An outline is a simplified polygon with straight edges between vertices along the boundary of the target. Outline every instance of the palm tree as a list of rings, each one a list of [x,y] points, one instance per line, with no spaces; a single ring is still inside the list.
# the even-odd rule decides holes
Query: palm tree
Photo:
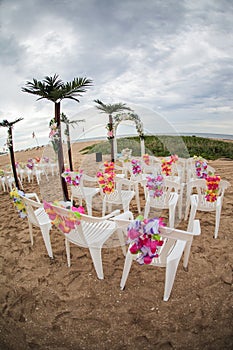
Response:
[[[23,120],[23,118],[19,118],[12,122],[5,120],[4,119],[1,123],[0,121],[0,127],[6,127],[8,128],[8,132],[7,145],[9,149],[11,162],[12,170],[15,181],[16,188],[19,189],[19,182],[16,170],[15,161],[13,144],[12,131],[13,125],[18,122],[22,120]]]
[[[112,114],[115,113],[121,112],[125,110],[127,110],[131,111],[131,108],[127,107],[126,104],[122,103],[110,104],[105,104],[99,100],[94,100],[95,104],[96,102],[97,104],[96,108],[102,111],[102,113],[105,113],[109,115],[109,122],[107,126],[108,129],[110,133],[109,136],[110,141],[111,145],[111,161],[114,162],[114,146],[113,141],[114,137],[113,132],[113,119]]]
[[[46,99],[54,103],[55,107],[55,121],[57,125],[59,132],[59,141],[58,158],[60,176],[64,171],[64,160],[63,155],[61,135],[60,118],[60,106],[61,100],[66,99],[70,99],[80,103],[78,96],[81,96],[82,93],[86,92],[86,89],[92,85],[92,80],[85,78],[74,78],[72,82],[68,82],[64,83],[57,74],[51,77],[47,76],[41,81],[34,79],[31,83],[30,81],[26,82],[26,86],[22,88],[22,91],[39,96],[38,100]],[[68,200],[68,192],[65,180],[62,176],[61,178],[61,182],[64,196],[64,200]]]
[[[85,119],[77,120],[70,121],[67,116],[63,113],[61,113],[60,119],[65,125],[65,129],[64,133],[67,137],[67,145],[68,151],[69,163],[69,167],[71,171],[73,171],[72,156],[71,151],[70,134],[70,130],[69,126],[71,125],[73,128],[75,123],[76,125],[81,122],[85,122]]]

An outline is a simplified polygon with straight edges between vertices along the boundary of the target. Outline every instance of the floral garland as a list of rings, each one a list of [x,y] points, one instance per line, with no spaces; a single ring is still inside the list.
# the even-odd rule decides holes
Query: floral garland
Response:
[[[15,208],[16,208],[18,212],[20,217],[23,218],[27,217],[26,209],[25,205],[20,196],[25,196],[24,192],[16,189],[15,187],[10,193],[10,198],[13,199],[13,204]]]
[[[104,164],[105,169],[104,172],[107,173],[114,172],[114,168],[115,166],[114,162],[109,162],[105,161]]]
[[[109,194],[115,191],[115,177],[116,175],[114,169],[114,162],[110,162],[109,164],[106,160],[106,162],[104,162],[104,168],[105,166],[104,172],[98,172],[97,175],[99,185],[102,189],[104,193]]]
[[[206,186],[205,197],[206,201],[210,202],[214,202],[217,200],[219,189],[219,185],[221,178],[219,175],[210,174],[212,175],[207,175],[205,179],[206,181]]]
[[[207,169],[208,165],[207,161],[206,161],[200,156],[194,156],[195,164],[195,169],[197,178],[204,178],[204,180],[207,176]]]
[[[56,153],[58,153],[59,145],[59,140],[60,140],[58,127],[57,124],[57,123],[53,117],[50,121],[49,125],[50,129],[49,137],[55,152]]]
[[[134,175],[138,175],[142,173],[142,169],[140,165],[140,162],[138,160],[134,159],[131,161],[132,167],[132,171]]]
[[[172,172],[172,164],[176,162],[178,160],[178,156],[176,155],[171,155],[169,160],[162,159],[161,170],[162,168],[162,173],[166,175],[166,176],[170,176]]]
[[[129,113],[124,113],[118,114],[115,116],[114,117],[114,125],[115,131],[121,121],[128,120],[134,121],[136,125],[136,129],[139,136],[142,140],[144,138],[143,125],[143,124],[140,119],[138,115],[137,114],[128,112]]]
[[[138,263],[142,265],[145,264],[151,264],[154,258],[158,258],[158,249],[163,245],[163,241],[159,235],[160,231],[160,227],[165,226],[162,218],[145,219],[141,216],[138,216],[135,221],[130,223],[127,229],[128,241],[130,244],[129,250],[132,255],[138,254],[136,259]]]
[[[80,170],[80,172],[75,172],[71,171],[68,169],[67,169],[60,175],[64,178],[66,182],[67,183],[73,186],[79,186],[80,184],[81,178],[83,174],[83,170]]]
[[[148,188],[149,196],[153,198],[158,198],[162,196],[163,192],[164,178],[162,175],[157,175],[159,176],[148,176],[147,178],[147,182],[146,187]]]
[[[45,201],[42,203],[44,204],[44,208],[50,219],[53,225],[60,229],[63,233],[67,234],[78,225],[80,224],[81,216],[84,212],[84,208],[82,207],[72,207],[70,211],[69,210],[70,214],[68,217],[64,217],[57,213],[53,206],[52,208],[52,204]],[[54,202],[53,205],[64,208],[59,202]]]
[[[143,160],[146,165],[150,165],[150,161],[149,156],[148,154],[144,154],[143,156]]]

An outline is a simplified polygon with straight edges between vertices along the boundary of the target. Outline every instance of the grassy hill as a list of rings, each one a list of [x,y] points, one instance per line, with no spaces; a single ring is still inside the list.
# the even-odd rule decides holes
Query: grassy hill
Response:
[[[176,154],[180,157],[187,158],[195,155],[205,157],[203,158],[213,160],[221,158],[226,158],[233,159],[233,142],[229,141],[225,141],[193,136],[169,136],[164,135],[160,136],[145,136],[145,147],[148,154],[160,157],[168,156],[172,154]],[[140,141],[139,137],[130,137],[126,138],[121,138],[117,139],[117,150],[119,154],[123,148],[131,148],[133,156],[140,156]],[[94,144],[81,150],[83,154],[100,152],[103,154],[110,154],[110,141],[103,141],[102,143]]]

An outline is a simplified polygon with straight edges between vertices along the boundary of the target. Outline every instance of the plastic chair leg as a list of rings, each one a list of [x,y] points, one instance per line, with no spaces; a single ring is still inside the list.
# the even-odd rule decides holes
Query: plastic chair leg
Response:
[[[147,218],[148,218],[148,216],[150,209],[150,205],[148,201],[147,201],[145,206],[144,217]]]
[[[69,268],[71,266],[70,253],[70,243],[66,237],[65,239],[65,246],[66,248],[67,262]]]
[[[95,270],[96,270],[97,276],[100,279],[104,279],[103,268],[102,263],[101,248],[91,248],[90,246],[89,250],[91,255]]]
[[[117,233],[120,243],[124,256],[126,255],[126,251],[125,242],[123,230],[120,228],[118,228],[117,231]]]
[[[51,229],[50,225],[47,224],[43,226],[40,226],[41,231],[42,235],[45,245],[47,252],[50,258],[53,258],[53,254],[51,245],[50,236],[49,231],[50,233],[50,227]]]
[[[220,223],[221,209],[220,205],[219,207],[216,207],[216,211],[215,224],[215,229],[214,238],[216,239],[218,236],[219,227]]]
[[[175,259],[177,260],[173,260],[167,263],[166,270],[165,282],[164,295],[163,299],[164,301],[168,301],[169,298],[171,293],[175,278],[177,269],[179,263],[179,259]]]
[[[125,286],[126,281],[128,277],[129,273],[132,263],[133,259],[132,260],[131,253],[129,252],[127,252],[125,260],[124,267],[121,280],[120,285],[121,290],[123,290]]]

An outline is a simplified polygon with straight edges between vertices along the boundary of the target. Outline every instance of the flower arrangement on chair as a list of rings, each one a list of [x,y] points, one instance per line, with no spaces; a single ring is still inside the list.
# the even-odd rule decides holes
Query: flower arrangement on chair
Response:
[[[171,155],[169,160],[163,159],[162,158],[161,170],[162,168],[162,173],[166,175],[166,176],[170,176],[172,172],[172,164],[176,162],[178,160],[178,156],[176,155]]]
[[[49,157],[45,156],[43,158],[43,162],[47,163],[51,162],[50,161]]]
[[[28,159],[26,166],[28,169],[33,170],[34,166],[34,164],[33,159],[29,158],[31,159]]]
[[[104,173],[109,173],[114,172],[114,162],[110,162],[106,161],[104,162],[104,166],[105,170],[104,168]]]
[[[79,170],[81,171],[79,172],[70,171],[69,169],[65,169],[65,171],[60,175],[65,179],[66,183],[67,183],[73,186],[79,186],[81,179],[81,178],[83,174],[83,170]]]
[[[26,208],[20,196],[25,196],[24,192],[16,189],[15,187],[10,193],[10,198],[13,199],[13,204],[14,206],[18,212],[20,217],[23,218],[27,217],[26,210]]]
[[[0,177],[4,177],[5,173],[6,172],[2,169],[0,169]]]
[[[207,161],[205,161],[203,157],[199,156],[194,156],[195,164],[196,176],[199,178],[206,178],[207,176],[207,169],[208,165]]]
[[[44,204],[44,208],[50,219],[53,225],[54,225],[59,228],[62,232],[68,234],[71,230],[75,228],[75,226],[80,224],[81,216],[84,212],[84,208],[82,207],[77,207],[79,208],[73,207],[71,208],[70,213],[71,215],[67,217],[63,217],[56,212],[52,206],[51,203],[44,201],[43,204]],[[58,207],[65,208],[59,202],[55,202],[52,204]]]
[[[219,184],[221,179],[222,178],[218,175],[211,174],[206,176],[206,188],[205,197],[206,201],[210,202],[214,202],[217,200],[219,188]]]
[[[121,151],[123,160],[125,162],[130,162],[132,151],[132,149],[126,148]]]
[[[22,168],[20,169],[25,169],[26,168],[26,164],[23,162],[17,162],[15,163],[16,169]]]
[[[105,166],[104,172],[98,172],[97,175],[99,185],[102,189],[105,194],[109,194],[115,191],[115,177],[116,175],[114,169],[114,162],[110,162],[109,164],[106,160],[106,162],[104,162],[104,168]]]
[[[132,171],[134,175],[138,175],[142,173],[142,168],[141,168],[139,160],[134,159],[133,158],[131,162],[132,166]]]
[[[163,192],[164,177],[162,175],[154,176],[150,175],[152,176],[148,176],[147,179],[146,187],[148,188],[149,196],[153,198],[157,198],[162,196]]]
[[[138,254],[136,259],[138,263],[142,265],[145,264],[151,264],[153,258],[157,258],[159,256],[158,253],[159,247],[163,246],[163,241],[159,235],[160,231],[160,227],[166,226],[165,225],[162,218],[144,219],[143,216],[138,216],[134,221],[130,223],[127,229],[128,241],[130,244],[129,250],[131,254]]]
[[[150,165],[150,161],[149,156],[148,154],[144,154],[143,156],[143,160],[146,165]]]

